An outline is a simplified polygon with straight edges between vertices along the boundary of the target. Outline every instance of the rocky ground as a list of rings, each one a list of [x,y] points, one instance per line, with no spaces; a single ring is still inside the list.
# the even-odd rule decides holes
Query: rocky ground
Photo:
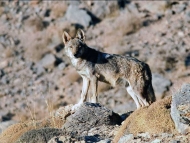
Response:
[[[29,2],[23,1],[0,2],[0,122],[0,130],[4,130],[10,125],[21,121],[42,119],[46,116],[51,115],[53,111],[62,106],[76,103],[79,99],[82,85],[81,79],[64,54],[64,46],[61,37],[63,31],[66,31],[73,36],[75,36],[77,29],[81,28],[85,31],[86,37],[86,43],[93,48],[110,53],[126,55],[131,55],[149,64],[153,74],[153,86],[158,100],[166,96],[173,95],[180,87],[182,83],[190,82],[190,6],[190,2],[186,1],[174,2],[159,1],[155,2],[131,1],[118,0],[109,2],[105,1],[45,1],[47,2],[33,1]],[[117,113],[122,114],[135,109],[135,104],[124,88],[113,88],[106,84],[100,83],[99,90],[100,103],[110,109]]]

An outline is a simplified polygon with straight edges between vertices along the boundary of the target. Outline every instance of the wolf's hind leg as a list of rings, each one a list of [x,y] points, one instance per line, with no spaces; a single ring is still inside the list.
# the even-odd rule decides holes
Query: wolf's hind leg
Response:
[[[127,91],[133,99],[134,100],[138,110],[140,107],[141,107],[138,99],[136,95],[131,86],[130,86],[126,88],[127,90]]]
[[[136,81],[138,81],[132,84],[133,85],[132,88],[135,94],[136,94],[139,101],[142,107],[147,106],[149,106],[148,97],[147,99],[148,94],[147,96],[147,90],[149,89],[147,89],[145,81],[141,78],[138,80],[134,80]]]

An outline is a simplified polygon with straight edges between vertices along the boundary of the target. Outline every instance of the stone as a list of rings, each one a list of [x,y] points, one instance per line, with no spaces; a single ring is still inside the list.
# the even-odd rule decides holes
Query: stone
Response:
[[[143,9],[147,10],[152,13],[157,14],[164,14],[164,13],[167,8],[169,4],[169,2],[165,1],[157,1],[151,2],[153,1],[148,1],[147,3],[141,2],[141,6],[140,4],[141,9]]]
[[[129,142],[129,141],[134,139],[134,138],[133,134],[129,134],[127,135],[126,135],[120,138],[120,139],[118,143],[122,143]]]
[[[152,143],[161,143],[161,140],[160,139],[156,139],[151,142]]]
[[[54,55],[52,54],[46,54],[41,60],[39,63],[45,68],[51,68],[49,69],[53,68],[56,61],[56,59]]]
[[[167,79],[163,76],[157,73],[153,73],[152,76],[152,83],[155,93],[157,99],[162,99],[164,95],[164,94],[168,89],[171,85],[171,81]]]
[[[63,70],[66,66],[66,64],[62,62],[62,64],[61,62],[58,66],[59,70]]]
[[[34,72],[39,76],[43,75],[45,72],[45,70],[43,66],[41,65],[43,64],[38,64],[38,63],[34,66],[33,71]]]
[[[175,124],[175,126],[179,133],[185,134],[190,133],[190,84],[183,84],[181,88],[177,93],[173,95],[172,99],[171,110],[171,116]]]
[[[9,63],[7,60],[3,60],[5,61],[1,61],[0,64],[0,69],[3,69],[7,67]]]
[[[71,133],[76,136],[79,135],[86,136],[88,131],[93,128],[105,125],[110,126],[117,125],[115,124],[120,125],[122,121],[121,117],[117,114],[103,106],[98,103],[92,103],[86,102],[80,106],[75,112],[75,113],[71,115],[67,118],[65,123],[62,128],[66,130],[69,133]]]
[[[148,139],[146,138],[150,138],[150,135],[147,131],[146,133],[142,133],[138,134],[138,137],[142,137]]]
[[[190,22],[190,10],[188,10],[185,14],[185,20],[188,22]]]
[[[90,24],[92,20],[91,18],[85,10],[79,9],[79,7],[74,5],[70,5],[67,10],[66,14],[66,18],[71,22],[77,24],[79,24],[85,27],[88,27]]]
[[[174,4],[174,8],[173,8],[176,13],[180,13],[184,11],[186,9],[186,5],[183,3],[180,4],[175,6]]]
[[[35,129],[27,132],[22,135],[16,142],[17,143],[22,143],[20,142],[25,143],[23,142],[32,143],[37,143],[35,142],[45,143],[55,136],[65,135],[64,134],[66,133],[63,130],[54,128],[44,128],[40,129]]]
[[[105,17],[113,12],[114,12],[114,10],[118,9],[117,1],[108,1],[110,2],[106,1],[94,1],[94,3],[92,9],[92,13],[97,17],[101,19],[105,18]]]

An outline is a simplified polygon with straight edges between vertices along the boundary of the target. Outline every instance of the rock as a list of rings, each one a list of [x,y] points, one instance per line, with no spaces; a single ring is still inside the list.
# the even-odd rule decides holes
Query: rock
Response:
[[[164,13],[167,8],[169,4],[169,2],[165,1],[157,1],[151,2],[153,1],[148,1],[147,3],[141,2],[141,6],[140,4],[141,9],[146,10],[147,10],[152,13],[157,14],[164,14]]]
[[[16,143],[38,143],[36,142],[43,143],[47,143],[47,141],[48,141],[55,136],[57,136],[64,135],[65,133],[64,131],[60,129],[50,128],[43,128],[41,129],[36,129],[29,131],[25,133],[18,139]]]
[[[129,142],[131,139],[132,141],[134,137],[133,134],[128,134],[130,135],[126,135],[122,137],[121,137],[118,143],[122,143]]]
[[[6,60],[2,61],[0,63],[0,69],[6,68],[8,65],[10,63]]]
[[[66,67],[66,64],[62,62],[62,63],[59,64],[58,67],[61,71],[62,70]]]
[[[142,137],[148,139],[146,138],[150,138],[150,135],[147,131],[146,133],[142,133],[138,134],[138,137]]]
[[[87,13],[86,11],[78,8],[78,6],[72,5],[70,5],[67,10],[66,15],[66,17],[70,22],[79,24],[85,27],[88,27],[89,26],[92,19],[91,18]]]
[[[104,139],[106,140],[102,140],[97,143],[111,143],[111,140],[109,139]]]
[[[45,73],[45,70],[43,66],[41,65],[43,64],[38,64],[38,63],[34,66],[33,71],[35,73],[39,76],[40,76]]]
[[[98,103],[95,104],[93,103],[86,102],[80,106],[80,107],[75,111],[76,112],[67,118],[65,123],[62,128],[66,130],[68,132],[73,134],[71,135],[80,135],[85,136],[89,130],[95,127],[100,127],[104,125],[111,126],[118,124],[118,125],[121,124],[122,120],[120,116],[112,111],[102,106]]]
[[[168,89],[171,85],[171,81],[165,78],[161,75],[157,73],[153,73],[152,76],[152,83],[155,93],[157,99],[160,99],[164,97],[164,94]]]
[[[185,20],[188,22],[190,22],[190,10],[188,10],[185,15]]]
[[[110,2],[106,1],[94,1],[92,8],[92,13],[96,16],[101,19],[105,18],[106,16],[112,13],[116,10],[118,9],[117,1],[108,1]]]
[[[45,68],[51,68],[49,69],[53,68],[56,61],[56,59],[54,55],[52,54],[46,54],[41,60],[39,63]]]
[[[190,84],[184,84],[178,92],[174,95],[173,95],[171,107],[171,116],[175,124],[175,126],[179,133],[185,134],[190,133]]]
[[[183,3],[182,3],[178,5],[173,5],[172,9],[173,7],[173,9],[176,13],[180,13],[184,11],[186,9],[186,5]]]
[[[161,143],[161,140],[160,139],[156,139],[151,142],[152,143]]]
[[[71,136],[63,135],[65,136],[61,136],[57,137],[58,136],[54,137],[47,142],[49,143],[61,143],[72,142],[76,142],[76,140],[71,138]],[[82,142],[81,141],[81,143],[82,143]]]

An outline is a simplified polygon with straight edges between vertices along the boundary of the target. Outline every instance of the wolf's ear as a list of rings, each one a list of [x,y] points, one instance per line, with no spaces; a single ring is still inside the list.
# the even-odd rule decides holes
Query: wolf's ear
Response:
[[[64,44],[65,44],[71,39],[70,35],[66,32],[64,31],[62,36]]]
[[[83,30],[81,29],[80,28],[77,32],[76,37],[77,38],[84,42],[85,42],[85,35]]]

